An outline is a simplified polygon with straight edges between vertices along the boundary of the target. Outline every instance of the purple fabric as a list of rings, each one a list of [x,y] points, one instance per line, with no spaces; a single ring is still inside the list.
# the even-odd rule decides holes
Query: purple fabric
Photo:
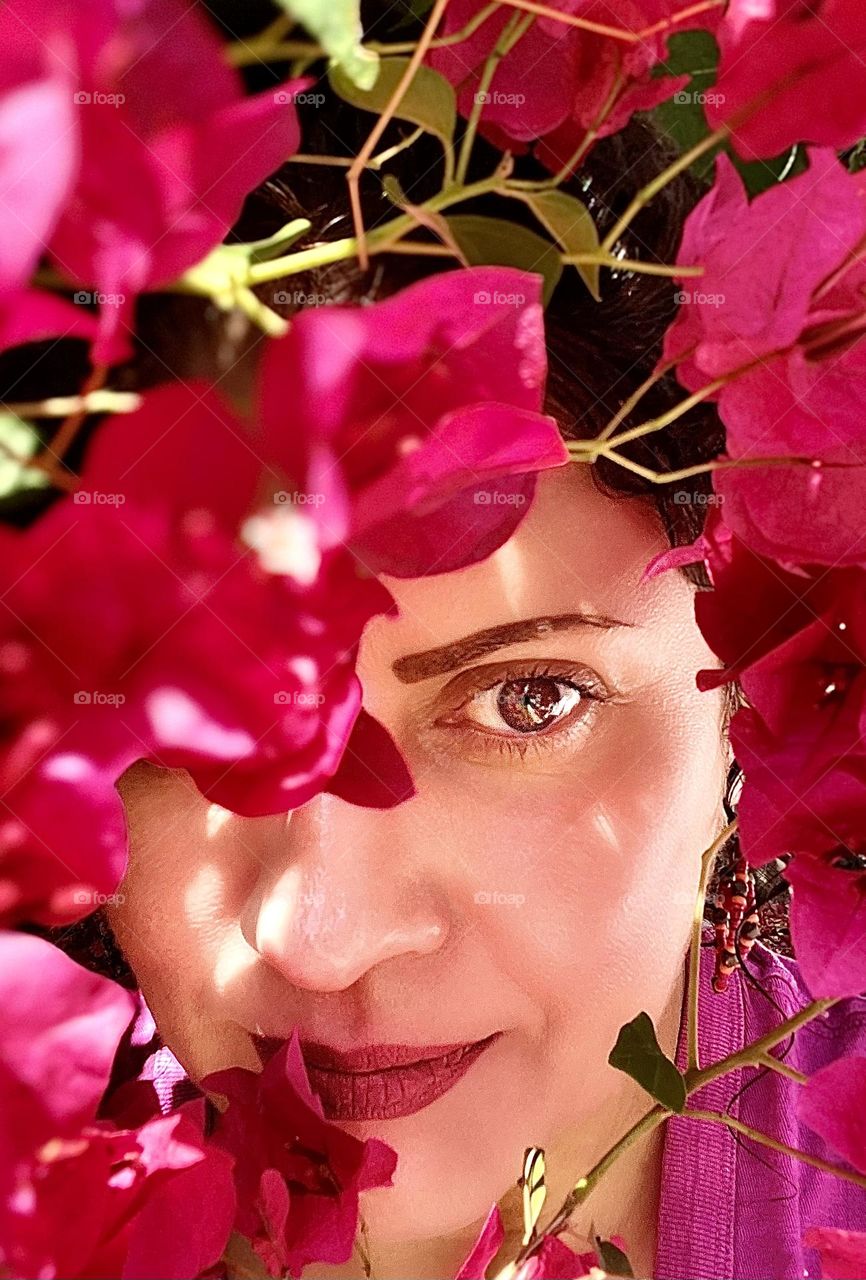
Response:
[[[655,1280],[800,1280],[821,1275],[817,1254],[802,1245],[802,1235],[811,1225],[866,1231],[866,1190],[733,1134],[721,1125],[675,1117],[666,1124]],[[726,995],[716,995],[709,986],[713,968],[713,948],[704,948],[701,963],[699,1046],[701,1066],[710,1065],[759,1037],[810,1001],[795,964],[757,944],[748,963],[757,983],[780,1006],[778,1011],[761,991],[737,974]],[[839,1165],[835,1154],[796,1119],[796,1096],[800,1086],[774,1072],[742,1069],[712,1083],[689,1100],[690,1107],[728,1112],[749,1127]],[[808,1075],[839,1056],[866,1055],[866,998],[845,1000],[799,1031],[785,1061]],[[686,1061],[685,1023],[683,1019],[676,1059],[682,1068]]]

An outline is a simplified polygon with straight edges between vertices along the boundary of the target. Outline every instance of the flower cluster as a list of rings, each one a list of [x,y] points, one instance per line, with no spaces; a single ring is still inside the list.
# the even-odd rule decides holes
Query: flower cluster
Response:
[[[412,775],[388,731],[365,709],[355,661],[365,626],[397,610],[387,580],[451,572],[485,559],[511,537],[530,506],[539,473],[576,459],[543,409],[547,374],[542,281],[510,243],[371,305],[307,307],[288,325],[252,295],[298,228],[263,242],[224,245],[250,192],[302,148],[297,106],[309,79],[250,90],[223,38],[201,6],[169,0],[7,0],[0,10],[0,352],[61,336],[86,342],[93,373],[63,425],[36,460],[5,444],[11,412],[0,415],[2,457],[61,490],[33,521],[0,523],[0,1275],[70,1280],[222,1277],[238,1235],[272,1276],[350,1257],[363,1190],[390,1185],[397,1157],[382,1141],[354,1139],[327,1120],[307,1078],[296,1035],[258,1074],[232,1067],[206,1078],[202,1096],[167,1111],[146,1078],[119,1084],[115,1069],[136,1009],[129,992],[84,970],[31,929],[77,921],[118,889],[126,866],[127,831],[116,783],[136,760],[185,771],[210,802],[248,817],[286,812],[325,790],[355,804],[389,809],[413,795]],[[866,179],[837,156],[866,134],[866,97],[855,85],[866,43],[857,1],[622,0],[554,0],[540,7],[451,0],[420,64],[436,101],[406,107],[406,116],[444,141],[449,179],[428,212],[389,189],[403,209],[377,247],[391,249],[417,224],[455,246],[441,210],[478,192],[454,177],[477,132],[507,154],[486,189],[546,210],[563,248],[570,237],[557,184],[595,144],[689,83],[666,70],[671,37],[697,29],[715,33],[721,58],[702,148],[724,143],[711,188],[690,215],[676,264],[652,264],[689,288],[667,333],[657,377],[674,370],[689,405],[711,399],[726,430],[725,453],[711,463],[716,501],[698,542],[663,555],[650,572],[703,561],[712,587],[696,595],[696,619],[720,665],[697,676],[707,691],[737,681],[745,703],[732,719],[731,741],[746,778],[738,813],[743,853],[753,865],[785,859],[797,960],[816,1000],[866,992],[866,440],[861,403],[866,369]],[[271,338],[256,369],[250,409],[237,407],[212,382],[165,382],[91,426],[77,471],[66,468],[64,449],[105,385],[134,349],[137,299],[158,290],[205,292],[216,307],[243,306]],[[801,1117],[849,1166],[866,1173],[866,1141],[856,1105],[866,1083],[866,1061],[833,1062],[803,1086]],[[516,1280],[590,1275],[600,1260],[546,1236],[514,1268]],[[830,1277],[863,1274],[866,1237],[815,1226],[809,1237]],[[806,169],[749,200],[739,162],[770,157],[805,143]],[[482,1280],[504,1242],[503,1222],[494,1208],[458,1277]],[[508,187],[513,154],[530,151],[555,178]],[[351,12],[342,46],[326,28],[305,65],[354,45]],[[321,246],[279,260],[286,275],[304,270]],[[622,267],[608,244],[584,266]],[[620,462],[621,431],[595,443]],[[460,140],[443,130],[457,106]],[[343,256],[363,255],[361,228]]]

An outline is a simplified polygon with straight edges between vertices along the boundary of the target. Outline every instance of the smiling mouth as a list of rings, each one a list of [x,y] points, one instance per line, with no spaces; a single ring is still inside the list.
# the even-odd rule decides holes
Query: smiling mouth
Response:
[[[497,1032],[477,1042],[433,1046],[373,1045],[345,1052],[319,1044],[301,1044],[311,1088],[320,1098],[326,1118],[343,1122],[394,1119],[418,1112],[453,1088],[479,1058],[503,1033]],[[264,1063],[283,1045],[283,1040],[254,1035],[253,1041]]]

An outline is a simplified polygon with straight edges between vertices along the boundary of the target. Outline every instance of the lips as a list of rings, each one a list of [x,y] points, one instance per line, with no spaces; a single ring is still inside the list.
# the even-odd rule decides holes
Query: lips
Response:
[[[396,1044],[371,1045],[347,1051],[312,1043],[303,1045],[303,1055],[312,1090],[320,1096],[326,1118],[343,1122],[393,1119],[414,1114],[430,1104],[456,1085],[478,1059],[502,1034],[498,1032],[476,1042],[421,1047]],[[252,1038],[263,1060],[267,1062],[284,1041],[256,1035]]]

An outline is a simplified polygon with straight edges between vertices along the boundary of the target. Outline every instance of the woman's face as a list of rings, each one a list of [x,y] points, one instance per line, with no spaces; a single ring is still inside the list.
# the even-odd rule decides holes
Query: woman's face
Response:
[[[380,1135],[399,1152],[394,1189],[369,1193],[368,1221],[393,1239],[442,1234],[473,1223],[515,1182],[528,1144],[555,1152],[633,1085],[605,1063],[621,1025],[642,1010],[661,1020],[678,988],[703,850],[718,830],[725,763],[720,696],[696,691],[695,671],[715,663],[693,622],[692,587],[675,571],[641,585],[642,568],[666,543],[655,514],[640,502],[604,497],[580,466],[543,473],[532,508],[511,540],[486,561],[458,572],[415,580],[386,580],[399,605],[399,618],[375,618],[362,638],[359,666],[367,708],[389,728],[412,770],[418,794],[390,812],[361,808],[324,794],[289,814],[256,819],[234,816],[203,800],[183,773],[138,765],[121,782],[133,839],[129,870],[111,920],[164,1036],[193,1078],[231,1064],[258,1068],[253,1034],[285,1039],[296,1026],[313,1064],[311,1079],[340,1123],[358,1136]],[[323,1046],[340,1051],[403,1045],[402,1066],[389,1053],[326,1061]]]

